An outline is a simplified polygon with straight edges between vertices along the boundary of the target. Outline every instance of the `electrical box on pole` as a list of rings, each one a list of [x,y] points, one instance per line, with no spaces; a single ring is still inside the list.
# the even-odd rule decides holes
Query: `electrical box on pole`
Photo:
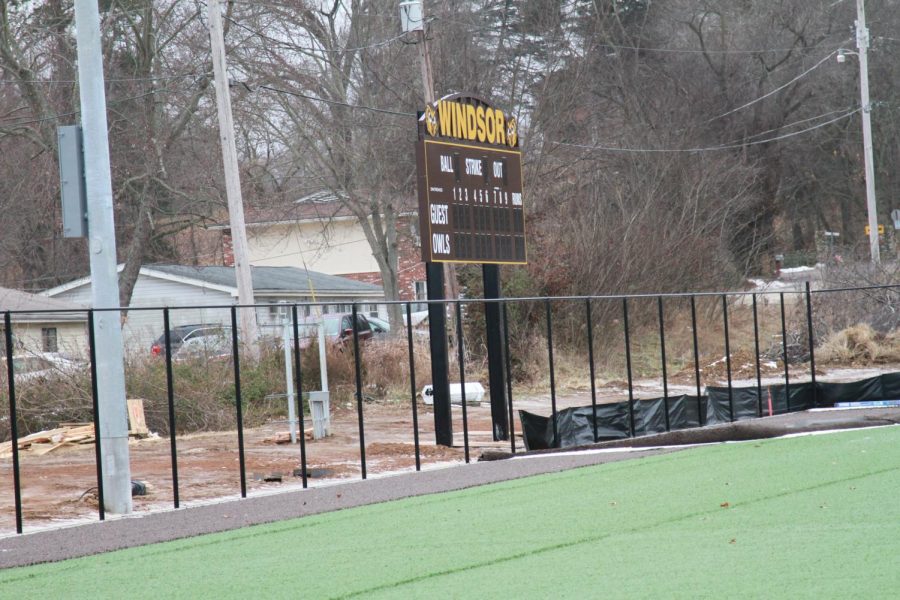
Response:
[[[84,163],[82,133],[80,125],[58,127],[58,157],[60,176],[60,186],[62,213],[63,236],[67,238],[87,237],[88,233],[87,206],[87,198],[84,174]]]

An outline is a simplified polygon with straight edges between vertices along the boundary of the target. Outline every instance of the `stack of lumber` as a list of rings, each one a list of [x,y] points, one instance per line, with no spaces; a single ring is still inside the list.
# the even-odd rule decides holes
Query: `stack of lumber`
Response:
[[[61,448],[84,444],[91,444],[95,442],[94,427],[92,423],[61,423],[55,429],[38,432],[18,439],[18,448],[20,452],[26,452],[35,456],[40,456]],[[142,399],[127,399],[129,430],[129,436],[135,438],[146,438],[150,434],[146,425]],[[12,457],[12,441],[0,443],[0,459]]]
[[[20,452],[26,451],[35,456],[40,456],[65,446],[72,446],[80,444],[91,444],[95,440],[93,424],[72,423],[74,424],[63,424],[55,429],[35,433],[18,439],[18,448]],[[12,456],[12,442],[8,441],[0,444],[0,458],[7,458]]]

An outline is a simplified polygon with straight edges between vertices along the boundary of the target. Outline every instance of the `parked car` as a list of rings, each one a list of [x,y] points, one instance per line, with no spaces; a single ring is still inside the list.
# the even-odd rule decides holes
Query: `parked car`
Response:
[[[63,374],[71,374],[87,367],[86,363],[63,357],[59,353],[41,352],[22,354],[13,356],[13,366],[16,383],[26,383]],[[7,359],[4,355],[0,360],[0,367],[5,375],[7,367]]]
[[[182,325],[174,327],[170,330],[170,343],[173,357],[185,342],[193,338],[208,336],[214,336],[230,338],[231,334],[231,327],[220,325],[208,325],[195,324],[191,325]],[[163,332],[151,346],[150,351],[152,356],[165,356],[165,335]]]
[[[373,335],[377,338],[381,338],[389,336],[391,330],[390,323],[383,319],[376,317],[367,317],[368,320],[373,332]]]
[[[230,330],[227,332],[223,329],[200,335],[193,335],[182,342],[177,350],[173,351],[172,358],[173,362],[184,362],[196,360],[224,360],[232,358],[232,342]]]
[[[325,314],[321,318],[324,322],[324,334],[327,340],[333,344],[342,344],[346,342],[352,342],[353,334],[353,328],[352,313],[338,313],[336,314]],[[300,327],[300,347],[305,348],[312,344],[318,335],[318,329],[319,317],[309,317],[304,319]],[[357,314],[357,322],[358,336],[361,343],[372,338],[374,334],[373,327],[365,315]]]

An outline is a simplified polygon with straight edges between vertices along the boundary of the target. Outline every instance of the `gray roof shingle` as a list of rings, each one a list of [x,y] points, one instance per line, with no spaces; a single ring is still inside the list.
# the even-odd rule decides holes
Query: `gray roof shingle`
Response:
[[[250,266],[254,292],[277,292],[292,293],[312,291],[316,294],[334,293],[341,294],[356,294],[383,295],[382,287],[341,277],[293,267]],[[234,267],[216,266],[150,265],[146,265],[146,268],[175,276],[193,279],[216,285],[237,287]]]
[[[0,311],[61,311],[50,314],[33,313],[27,314],[13,314],[11,318],[15,321],[87,321],[86,307],[69,301],[32,294],[18,290],[0,287]]]

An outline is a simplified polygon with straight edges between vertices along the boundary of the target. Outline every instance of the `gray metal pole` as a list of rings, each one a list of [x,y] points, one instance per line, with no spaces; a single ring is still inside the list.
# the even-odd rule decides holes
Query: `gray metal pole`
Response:
[[[84,168],[87,194],[92,300],[93,308],[114,308],[119,306],[119,295],[112,191],[98,5],[97,0],[75,0],[75,16],[80,99],[84,146]],[[97,372],[103,374],[98,381],[99,436],[102,441],[102,462],[105,510],[111,513],[126,514],[132,512],[132,505],[123,349],[119,311],[97,311],[95,315],[95,329]]]
[[[228,206],[239,304],[250,305],[255,303],[254,298],[248,252],[248,247],[239,175],[236,145],[234,137],[233,121],[224,44],[224,37],[220,4],[219,0],[208,0],[208,16],[220,135],[224,167],[226,193]],[[254,357],[258,357],[258,331],[255,309],[246,308],[239,310],[241,334],[242,340]]]
[[[859,64],[864,154],[867,208],[868,218],[870,250],[871,261],[873,265],[880,265],[880,253],[877,211],[875,189],[875,180],[871,120],[871,105],[869,95],[869,89],[867,51],[869,44],[869,33],[866,23],[864,0],[857,0],[857,13],[856,30]]]

